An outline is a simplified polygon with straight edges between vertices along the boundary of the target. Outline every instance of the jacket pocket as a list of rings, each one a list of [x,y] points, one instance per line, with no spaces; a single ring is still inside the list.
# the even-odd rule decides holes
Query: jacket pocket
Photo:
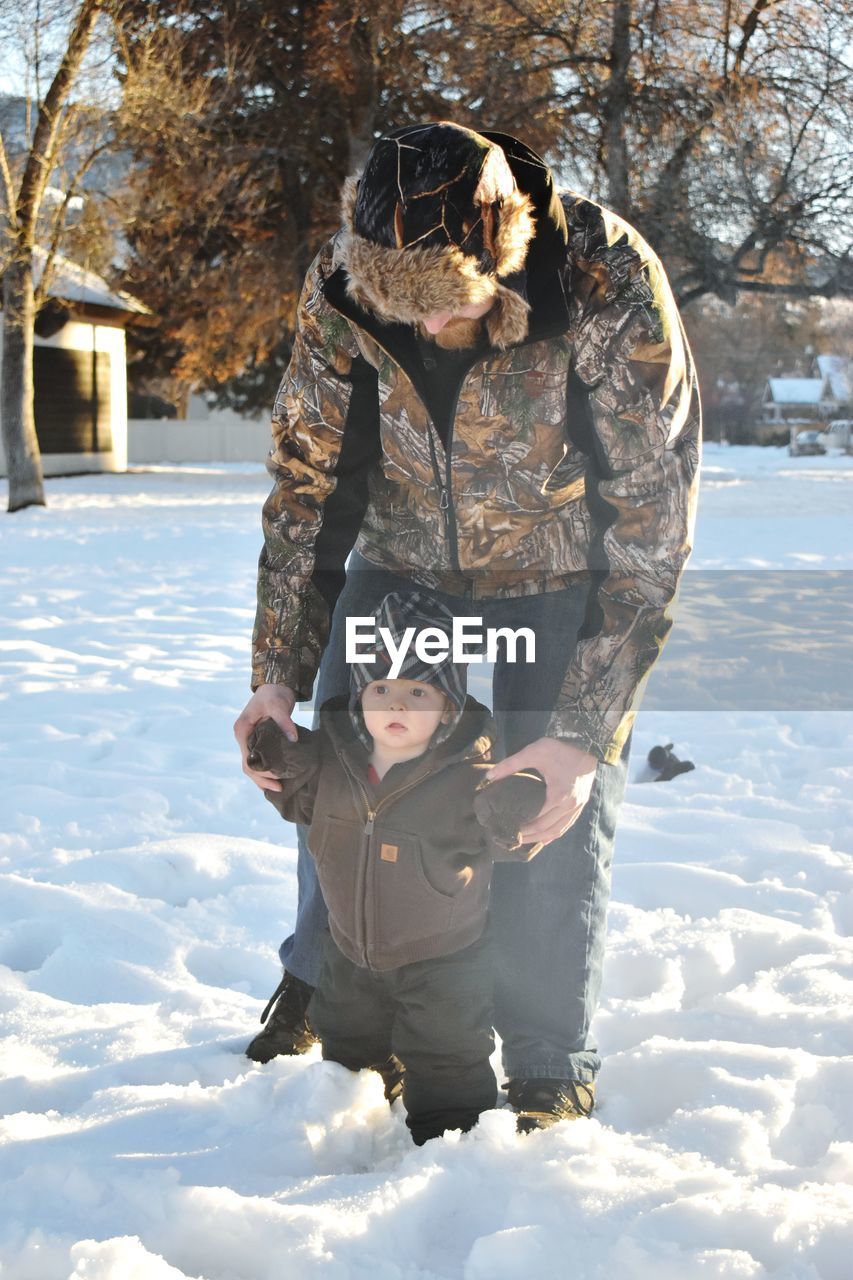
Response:
[[[563,443],[563,455],[548,474],[540,487],[540,493],[550,495],[559,495],[566,501],[584,496],[585,471],[585,463],[572,448],[567,438]]]
[[[374,890],[370,897],[372,934],[388,948],[447,932],[454,923],[455,896],[441,891],[429,879],[425,869],[420,841],[409,832],[383,827],[375,833],[371,857],[371,874]]]
[[[515,513],[537,519],[542,515],[556,510],[566,503],[583,498],[584,490],[585,461],[573,447],[564,425],[541,425],[534,439],[527,442],[509,442],[494,457],[474,458],[457,489],[457,500],[483,504],[494,511]]]
[[[357,822],[324,813],[313,821],[308,833],[307,843],[311,853],[318,865],[330,855],[344,854],[349,847],[356,853],[362,833],[362,829]]]
[[[360,849],[365,836],[359,823],[326,814],[313,822],[308,835],[308,847],[315,860],[324,900],[332,917],[349,937],[358,937],[356,905],[363,891],[363,860]]]

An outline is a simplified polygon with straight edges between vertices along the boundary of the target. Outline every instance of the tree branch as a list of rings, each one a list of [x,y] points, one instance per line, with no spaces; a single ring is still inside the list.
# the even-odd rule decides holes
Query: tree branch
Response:
[[[739,75],[751,40],[757,29],[761,13],[776,6],[782,0],[757,0],[743,22],[740,24],[743,35],[735,57],[734,74]]]
[[[66,190],[64,198],[55,215],[49,244],[45,254],[41,278],[35,293],[35,303],[37,311],[47,299],[54,263],[65,230],[67,213],[71,202],[77,193],[81,182],[99,155],[110,149],[113,144],[112,139],[108,139],[93,149],[76,171],[70,184]]]
[[[36,126],[20,188],[17,210],[18,225],[17,230],[18,238],[31,248],[35,230],[36,219],[67,121],[62,112],[91,38],[95,22],[101,10],[103,0],[82,0],[60,64],[39,111]]]
[[[14,232],[17,228],[17,216],[15,192],[6,150],[1,131],[0,133],[0,175],[2,179],[7,211],[7,215],[10,227]]]
[[[721,288],[727,288],[733,294],[741,292],[807,299],[816,297],[853,299],[853,279],[845,279],[842,267],[846,262],[846,258],[839,263],[837,271],[821,285],[804,283],[745,279],[738,277],[713,282],[705,280],[685,291],[676,290],[680,305],[685,306],[708,293],[713,293],[722,296]]]

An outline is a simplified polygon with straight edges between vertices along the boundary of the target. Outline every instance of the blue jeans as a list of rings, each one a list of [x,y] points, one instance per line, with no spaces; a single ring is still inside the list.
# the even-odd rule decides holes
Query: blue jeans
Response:
[[[496,863],[491,889],[491,929],[496,951],[495,1028],[503,1043],[503,1067],[508,1078],[566,1078],[589,1082],[601,1066],[599,1055],[589,1043],[589,1030],[600,992],[616,818],[625,788],[630,738],[618,764],[599,763],[590,799],[574,825],[527,864]],[[483,627],[530,627],[536,634],[536,662],[506,662],[503,649],[494,665],[491,702],[503,753],[511,754],[544,735],[585,613],[589,586],[588,582],[535,596],[477,601],[435,593],[455,615],[481,617]],[[349,691],[349,670],[345,660],[345,617],[372,615],[388,591],[412,589],[412,581],[373,566],[353,552],[345,586],[335,609],[331,636],[321,664],[315,696],[315,709],[329,698]],[[316,986],[322,959],[327,915],[303,829],[299,828],[298,907],[295,931],[279,949],[288,972]],[[488,689],[480,666],[470,665],[468,691],[488,703]]]

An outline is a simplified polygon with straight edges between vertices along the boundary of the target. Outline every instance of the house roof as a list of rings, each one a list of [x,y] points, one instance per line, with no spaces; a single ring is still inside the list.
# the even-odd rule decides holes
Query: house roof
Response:
[[[140,301],[124,291],[112,289],[102,277],[57,253],[54,258],[48,291],[49,296],[65,302],[94,305],[122,311],[127,314],[150,315],[150,309]],[[36,285],[40,281],[47,255],[43,249],[37,247],[34,252],[34,274]]]
[[[783,378],[769,378],[767,383],[768,391],[766,398],[777,404],[800,405],[817,405],[821,402],[825,381],[824,377],[814,378],[781,377]]]
[[[850,361],[847,357],[831,354],[815,356],[815,364],[822,378],[828,378],[832,396],[838,402],[845,402],[850,400],[853,393],[851,386]]]

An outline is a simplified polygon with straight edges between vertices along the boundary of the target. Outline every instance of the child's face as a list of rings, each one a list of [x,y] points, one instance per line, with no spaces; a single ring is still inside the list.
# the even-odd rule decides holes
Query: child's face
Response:
[[[449,722],[452,714],[452,706],[442,691],[428,684],[406,679],[390,679],[370,682],[362,692],[361,705],[365,725],[375,744],[407,756],[413,756],[425,750],[439,724]]]

